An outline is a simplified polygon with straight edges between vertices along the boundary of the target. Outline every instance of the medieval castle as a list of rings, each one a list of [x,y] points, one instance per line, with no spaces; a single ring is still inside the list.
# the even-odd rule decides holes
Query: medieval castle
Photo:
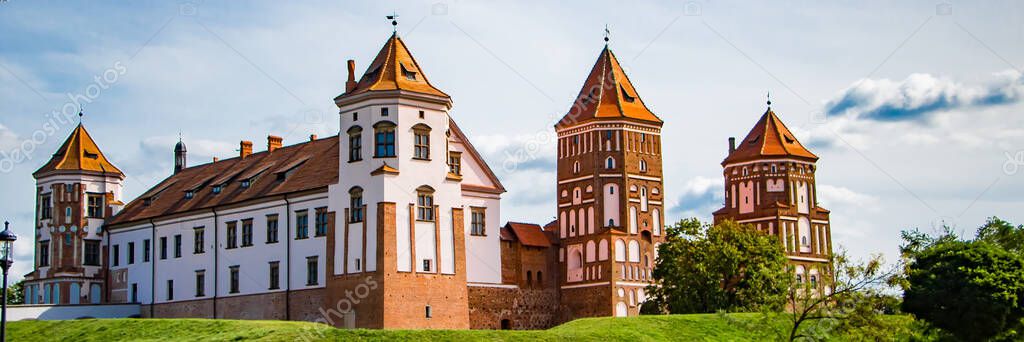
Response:
[[[342,94],[333,99],[339,110],[340,134],[284,146],[280,137],[267,136],[266,150],[254,153],[252,141],[241,141],[238,157],[190,167],[184,142],[175,146],[173,174],[126,205],[121,198],[125,175],[106,158],[83,125],[78,125],[50,160],[32,175],[37,181],[34,271],[26,275],[25,291],[27,304],[141,303],[142,317],[182,317],[324,321],[337,327],[437,329],[540,329],[585,316],[638,316],[665,231],[661,119],[649,109],[606,44],[569,112],[554,127],[557,133],[557,220],[544,225],[510,222],[501,227],[500,200],[506,189],[451,117],[452,100],[447,93],[433,86],[398,34],[391,36],[358,81],[353,60],[348,62],[348,79]],[[732,140],[723,163],[725,206],[713,214],[716,222],[732,218],[779,238],[799,277],[814,282],[827,270],[831,248],[829,211],[817,206],[815,191],[816,156],[803,147],[769,107],[743,141]]]

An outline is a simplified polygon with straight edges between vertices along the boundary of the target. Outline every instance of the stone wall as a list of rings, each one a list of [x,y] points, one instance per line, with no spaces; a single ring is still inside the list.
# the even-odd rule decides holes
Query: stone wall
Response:
[[[530,289],[495,287],[475,287],[469,287],[469,305],[470,327],[474,329],[500,329],[505,328],[522,330],[527,329],[547,329],[558,324],[559,301],[558,291],[553,288],[541,289]],[[506,327],[501,323],[508,319]]]

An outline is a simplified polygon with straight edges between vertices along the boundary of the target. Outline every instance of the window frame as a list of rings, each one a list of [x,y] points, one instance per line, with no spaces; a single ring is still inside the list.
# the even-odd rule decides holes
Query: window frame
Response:
[[[304,209],[295,211],[296,226],[295,233],[295,240],[305,239],[309,238],[308,223],[309,223],[308,216],[308,209]]]
[[[397,125],[389,121],[381,121],[374,125],[374,158],[393,158],[397,157],[396,142],[396,133]]]
[[[471,219],[471,236],[487,236],[486,231],[486,207],[470,207]],[[479,216],[479,221],[477,220]]]
[[[349,217],[347,218],[349,223],[354,223],[363,222],[365,219],[364,214],[363,193],[363,189],[357,186],[350,189],[349,192],[350,198]]]
[[[417,189],[416,204],[416,221],[423,222],[435,222],[436,218],[434,214],[434,189],[428,186],[422,186]]]

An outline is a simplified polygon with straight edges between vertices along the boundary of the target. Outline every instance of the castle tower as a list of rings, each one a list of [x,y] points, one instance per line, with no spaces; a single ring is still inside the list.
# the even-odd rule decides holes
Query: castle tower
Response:
[[[25,288],[26,304],[80,304],[105,302],[106,250],[103,239],[105,233],[102,229],[104,220],[114,215],[124,205],[121,201],[122,182],[125,176],[121,171],[109,162],[83,125],[79,124],[48,162],[33,174],[37,184],[35,250],[34,270],[25,277]]]
[[[607,44],[600,54],[571,109],[555,127],[558,135],[557,184],[558,228],[561,245],[559,259],[564,276],[560,279],[562,305],[568,309],[566,320],[584,317],[605,316],[636,316],[645,297],[644,289],[650,282],[657,245],[663,241],[663,200],[661,143],[660,132],[663,122],[648,109]]]
[[[354,305],[354,318],[346,314],[344,325],[371,328],[435,328],[464,329],[469,327],[467,292],[465,218],[471,208],[463,205],[462,172],[450,162],[461,157],[450,150],[458,133],[448,114],[452,104],[451,98],[431,84],[397,32],[389,38],[358,82],[353,80],[354,61],[348,63],[349,75],[345,93],[334,99],[339,110],[341,126],[339,184],[331,187],[332,205],[341,217],[333,238],[328,240],[329,262],[328,303],[346,301],[345,292],[371,282],[380,287]]]
[[[725,206],[713,214],[715,223],[729,220],[752,225],[759,230],[779,238],[799,280],[806,279],[815,283],[828,273],[831,253],[831,236],[828,210],[817,205],[815,177],[817,157],[802,145],[772,110],[770,106],[745,138],[736,144],[734,138],[730,138],[729,153],[722,163],[725,183]]]
[[[185,144],[179,139],[174,148],[174,174],[179,172],[187,167],[187,159],[186,161],[187,154],[187,150]]]

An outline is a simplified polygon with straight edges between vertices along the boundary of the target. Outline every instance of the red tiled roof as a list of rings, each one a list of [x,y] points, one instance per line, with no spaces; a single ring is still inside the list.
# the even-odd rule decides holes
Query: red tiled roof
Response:
[[[505,225],[523,245],[527,246],[545,248],[550,247],[551,244],[546,235],[540,226],[536,224],[514,222],[510,222]]]
[[[648,109],[620,65],[612,51],[606,46],[599,56],[575,101],[569,111],[555,127],[570,127],[588,121],[600,119],[626,119],[659,125],[663,122],[652,112]]]
[[[76,172],[81,171],[94,172],[102,174],[115,176],[123,179],[124,175],[121,171],[108,161],[104,155],[83,125],[79,124],[71,133],[58,150],[45,165],[32,174],[37,178],[47,174],[68,171]]]
[[[374,91],[385,91],[400,90],[420,93],[447,98],[451,98],[446,94],[429,83],[427,78],[411,54],[403,41],[397,34],[391,36],[368,67],[354,89],[338,96],[335,100],[362,93]]]
[[[730,153],[722,163],[723,166],[727,164],[750,161],[765,158],[793,157],[817,162],[818,157],[805,148],[771,109],[769,108],[743,140],[738,142],[735,150]]]
[[[252,154],[243,158],[238,157],[187,168],[167,178],[130,203],[107,223],[111,225],[134,222],[168,215],[200,210],[252,200],[327,187],[338,182],[339,149],[337,136],[326,138],[283,147],[270,152],[265,151]],[[243,188],[240,181],[252,176],[250,188]],[[216,185],[224,185],[219,194],[214,194],[211,189]],[[184,198],[187,190],[195,191],[193,199]],[[272,169],[275,165],[287,167]]]

